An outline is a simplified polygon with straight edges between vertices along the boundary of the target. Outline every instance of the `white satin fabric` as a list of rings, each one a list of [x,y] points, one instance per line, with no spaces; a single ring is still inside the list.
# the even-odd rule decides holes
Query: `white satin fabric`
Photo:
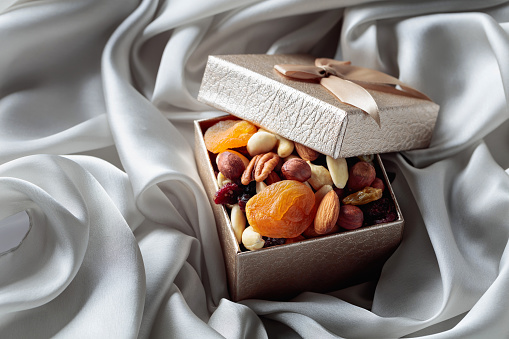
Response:
[[[462,1],[244,0],[240,1],[202,0],[6,0],[0,4],[0,216],[0,238],[15,247],[0,254],[0,338],[8,338],[392,338],[509,338],[509,129],[508,116],[509,72],[509,4],[502,0]],[[192,120],[219,114],[195,100],[208,54],[270,53],[297,53],[345,60],[387,72],[430,96],[441,108],[431,146],[427,149],[384,155],[388,169],[397,173],[394,187],[407,222],[403,242],[385,266],[379,281],[328,294],[305,293],[288,302],[249,300],[238,303],[228,301],[223,260],[213,217],[193,160]],[[8,232],[8,227],[26,227],[22,212],[27,211],[32,224],[27,234]]]

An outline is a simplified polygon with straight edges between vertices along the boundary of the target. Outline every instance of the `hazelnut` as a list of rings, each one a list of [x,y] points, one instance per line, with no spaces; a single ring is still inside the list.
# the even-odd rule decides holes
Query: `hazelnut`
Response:
[[[239,155],[230,151],[226,151],[221,153],[217,156],[217,160],[216,160],[219,171],[227,178],[233,180],[240,178],[243,173],[245,169],[245,163]]]
[[[379,178],[375,178],[373,182],[372,182],[370,186],[374,188],[377,188],[382,190],[382,192],[384,191],[385,187],[383,180]]]
[[[307,181],[311,176],[311,169],[309,165],[303,160],[299,158],[294,158],[285,162],[282,167],[281,171],[284,177],[288,180],[296,180],[302,182]]]
[[[364,218],[362,210],[358,207],[353,205],[342,205],[340,208],[339,215],[337,221],[337,225],[345,229],[351,230],[359,228],[363,225]]]
[[[357,191],[362,189],[365,187],[370,186],[376,177],[376,172],[374,166],[364,161],[360,161],[353,165],[350,170],[349,175],[347,186],[351,191]]]

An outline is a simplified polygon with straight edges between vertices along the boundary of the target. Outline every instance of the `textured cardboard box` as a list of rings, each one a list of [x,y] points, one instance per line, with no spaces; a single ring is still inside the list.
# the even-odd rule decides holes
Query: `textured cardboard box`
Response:
[[[235,118],[230,116],[212,119],[195,121],[195,156],[200,174],[212,206],[220,238],[228,276],[228,285],[231,299],[235,301],[252,298],[279,300],[291,298],[304,291],[327,292],[372,279],[376,279],[384,263],[401,242],[404,221],[379,156],[376,156],[376,161],[392,198],[395,203],[399,218],[393,222],[360,228],[356,230],[335,234],[291,244],[273,247],[251,252],[242,252],[235,238],[227,209],[221,205],[216,205],[213,201],[213,197],[218,188],[212,161],[204,143],[203,134],[208,127],[221,120]]]
[[[428,147],[440,106],[430,101],[411,97],[403,93],[397,94],[366,88],[379,107],[380,126],[368,115],[358,108],[342,103],[323,86],[316,82],[298,81],[285,77],[274,69],[275,64],[294,64],[313,65],[314,57],[304,55],[227,55],[209,57],[198,98],[202,102],[251,122],[277,134],[300,143],[334,158],[398,151]]]

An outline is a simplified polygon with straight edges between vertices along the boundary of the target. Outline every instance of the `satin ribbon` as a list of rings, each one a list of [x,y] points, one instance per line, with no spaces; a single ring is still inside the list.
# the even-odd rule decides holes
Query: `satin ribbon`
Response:
[[[282,64],[273,66],[277,71],[286,76],[294,79],[303,80],[316,80],[342,102],[353,106],[359,108],[373,118],[380,127],[380,119],[378,106],[372,96],[365,88],[398,94],[407,95],[417,98],[431,100],[424,94],[416,90],[405,84],[398,79],[384,73],[371,69],[354,66],[348,61],[341,61],[325,58],[317,58],[315,61],[315,66],[307,65]],[[401,90],[397,89],[396,86],[400,86]]]

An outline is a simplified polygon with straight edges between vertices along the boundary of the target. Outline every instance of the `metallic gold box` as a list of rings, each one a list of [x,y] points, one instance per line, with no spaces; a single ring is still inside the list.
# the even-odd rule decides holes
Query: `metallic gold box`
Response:
[[[379,122],[359,108],[343,103],[318,82],[293,80],[273,69],[276,64],[314,65],[315,58],[303,55],[229,55],[209,57],[198,99],[218,109],[335,158],[390,152],[428,147],[440,106],[431,101],[417,98],[396,91],[398,87],[390,86],[383,90],[364,87],[378,107]],[[327,292],[372,279],[376,279],[384,263],[397,247],[402,239],[404,221],[380,157],[376,154],[375,161],[395,205],[398,218],[392,222],[363,227],[358,229],[250,252],[242,252],[233,232],[228,210],[221,205],[216,205],[212,198],[218,189],[213,163],[204,143],[203,137],[205,130],[220,120],[235,118],[230,115],[213,119],[195,121],[195,155],[201,177],[213,209],[225,259],[231,299],[235,301],[251,298],[279,300],[290,298],[304,291]]]
[[[273,247],[251,252],[242,252],[236,240],[227,209],[223,206],[214,204],[213,197],[218,187],[211,159],[204,143],[203,135],[207,128],[221,120],[232,119],[232,115],[219,118],[195,121],[195,157],[198,165],[198,169],[212,207],[222,246],[228,277],[228,285],[231,299],[235,301],[253,298],[277,300],[287,299],[306,291],[325,292],[339,289],[357,283],[376,278],[384,263],[401,242],[404,221],[380,158],[376,155],[376,161],[383,175],[384,180],[396,207],[398,218],[393,222],[365,227],[355,230]]]
[[[273,68],[277,64],[294,64],[313,65],[315,58],[304,55],[226,55],[209,57],[198,98],[202,102],[253,123],[281,136],[303,144],[333,158],[392,152],[427,147],[430,141],[439,109],[438,105],[432,101],[411,97],[404,93],[395,94],[388,91],[391,86],[386,86],[387,92],[365,88],[379,106],[380,126],[367,114],[358,108],[341,102],[323,86],[315,82],[292,80],[282,75]]]

